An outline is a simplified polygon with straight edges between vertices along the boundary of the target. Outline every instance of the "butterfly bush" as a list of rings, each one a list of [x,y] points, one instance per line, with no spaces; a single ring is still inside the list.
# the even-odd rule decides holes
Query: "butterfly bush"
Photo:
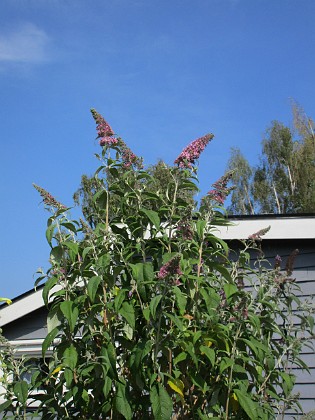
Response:
[[[212,134],[206,134],[206,135],[197,139],[193,141],[187,146],[183,150],[180,154],[173,162],[181,168],[187,168],[191,169],[199,157],[201,153],[212,139],[213,139],[214,135]]]
[[[40,195],[43,198],[43,202],[47,205],[55,208],[59,210],[66,209],[66,206],[65,206],[54,198],[50,193],[43,188],[33,183],[34,188],[38,191]]]
[[[114,133],[111,127],[105,119],[96,110],[92,108],[91,111],[93,117],[97,125],[97,134],[98,134],[97,138],[99,138],[99,144],[102,146],[109,145],[114,145],[118,143],[118,138],[114,137]]]
[[[133,165],[139,169],[143,168],[142,159],[132,152],[132,151],[127,145],[121,138],[114,137],[114,133],[111,127],[105,119],[95,109],[91,109],[92,115],[97,125],[96,127],[98,135],[99,141],[100,146],[119,146],[121,153],[122,163],[124,168],[129,168]]]
[[[92,113],[102,149],[101,164],[93,176],[100,181],[93,185],[93,200],[84,221],[70,220],[68,212],[58,211],[64,207],[45,190],[35,185],[52,214],[45,234],[50,247],[50,268],[36,280],[36,286],[43,280],[43,299],[49,312],[48,334],[43,343],[42,352],[43,358],[51,351],[46,368],[34,374],[29,387],[37,404],[36,417],[48,419],[79,419],[171,420],[180,419],[261,420],[274,419],[294,404],[293,390],[294,376],[287,370],[293,366],[302,367],[304,362],[299,359],[299,352],[312,334],[312,320],[305,308],[298,325],[292,321],[296,315],[293,311],[300,304],[291,275],[296,251],[287,259],[286,274],[280,270],[280,260],[275,269],[270,269],[262,255],[262,237],[269,229],[262,229],[238,244],[236,249],[216,236],[217,227],[229,225],[224,212],[215,202],[222,204],[229,190],[230,174],[226,174],[214,183],[203,204],[193,204],[185,193],[197,191],[196,161],[213,136],[209,134],[194,141],[185,148],[169,169],[167,180],[156,189],[156,180],[148,170],[140,170],[142,162],[114,132],[104,118],[93,109]],[[11,414],[20,402],[27,404],[28,383],[19,381],[0,410]],[[43,388],[46,392],[38,394],[37,390]],[[90,222],[91,214],[97,222]]]
[[[161,267],[157,276],[160,279],[164,279],[169,276],[178,276],[182,275],[182,273],[180,269],[180,261],[181,257],[180,255],[176,255]]]
[[[217,202],[221,205],[223,205],[227,197],[234,187],[227,187],[227,185],[230,180],[232,176],[234,171],[229,171],[224,175],[220,178],[211,186],[215,187],[207,193],[210,198],[211,199]]]

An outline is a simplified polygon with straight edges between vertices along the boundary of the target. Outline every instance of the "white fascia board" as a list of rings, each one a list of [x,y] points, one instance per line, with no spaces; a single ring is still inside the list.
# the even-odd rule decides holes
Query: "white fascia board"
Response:
[[[234,225],[218,227],[213,233],[223,240],[246,239],[251,235],[261,230],[270,226],[270,230],[261,239],[315,239],[315,217],[284,217],[278,218],[239,219],[230,219],[230,222]]]
[[[42,290],[40,289],[14,302],[10,305],[1,308],[0,315],[0,327],[1,327],[26,315],[44,306],[44,303],[42,297]]]

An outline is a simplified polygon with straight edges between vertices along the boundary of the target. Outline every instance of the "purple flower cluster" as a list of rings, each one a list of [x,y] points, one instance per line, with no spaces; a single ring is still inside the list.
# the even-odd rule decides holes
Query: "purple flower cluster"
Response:
[[[209,142],[213,139],[214,135],[212,134],[208,134],[204,136],[195,140],[188,145],[184,149],[174,162],[176,164],[181,168],[192,168],[192,166],[199,157],[201,153],[205,148]]]
[[[233,171],[229,171],[213,184],[212,185],[214,188],[207,193],[210,198],[215,201],[222,205],[223,205],[225,200],[228,195],[234,188],[233,186],[231,187],[227,187],[227,185],[231,178],[233,174]]]
[[[295,260],[299,252],[298,248],[297,250],[296,248],[290,255],[287,260],[286,267],[287,276],[289,276],[293,273],[294,265]]]
[[[181,236],[183,240],[192,240],[193,238],[193,232],[192,228],[191,223],[187,218],[183,218],[178,222],[176,230],[177,232],[177,236]]]
[[[114,137],[114,133],[111,127],[106,121],[95,109],[91,109],[91,112],[94,119],[97,125],[97,134],[99,135],[96,137],[100,139],[99,144],[102,146],[108,145],[110,146],[118,143],[118,138]]]
[[[121,148],[123,165],[126,168],[130,167],[133,165],[137,166],[139,169],[143,169],[142,159],[135,155],[122,139],[119,139],[119,144]]]
[[[274,268],[276,269],[280,269],[281,265],[282,259],[279,255],[276,255],[275,260]]]
[[[49,192],[33,183],[34,188],[37,190],[43,199],[44,203],[49,206],[53,207],[59,210],[67,209],[66,208],[66,206],[65,206],[56,200]]]
[[[164,279],[168,276],[178,275],[180,276],[183,274],[180,269],[180,262],[181,256],[177,255],[172,258],[165,264],[161,267],[159,272],[156,276],[160,279]]]
[[[255,241],[257,240],[258,241],[262,241],[261,236],[263,236],[270,230],[271,226],[267,226],[269,227],[262,229],[255,233],[250,235],[248,238],[249,239],[251,239]]]

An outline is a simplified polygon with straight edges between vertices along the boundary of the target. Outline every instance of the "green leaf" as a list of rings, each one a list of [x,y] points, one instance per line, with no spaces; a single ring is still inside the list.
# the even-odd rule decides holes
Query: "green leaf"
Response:
[[[173,407],[172,400],[167,392],[163,386],[159,383],[153,387],[150,391],[150,400],[152,405],[152,409],[155,420],[170,420],[172,415]]]
[[[99,191],[94,195],[93,200],[97,205],[98,206],[102,209],[106,209],[107,199],[107,192],[106,190],[102,190],[100,191]]]
[[[49,245],[52,246],[52,241],[53,235],[56,225],[52,223],[52,224],[49,225],[46,230],[46,238]]]
[[[285,372],[279,372],[279,373],[283,380],[283,384],[282,387],[286,396],[288,396],[291,392],[295,382],[295,376],[291,374],[289,374]]]
[[[11,406],[12,402],[13,401],[8,400],[6,401],[0,405],[0,413],[4,411]]]
[[[55,339],[59,332],[59,328],[57,327],[52,330],[52,331],[48,333],[43,342],[42,347],[42,357],[45,358],[45,355],[47,350],[53,342],[54,338]]]
[[[174,285],[173,289],[176,299],[177,304],[181,315],[184,315],[187,302],[187,297],[182,292],[179,287],[175,286]]]
[[[63,222],[59,225],[66,227],[66,228],[74,233],[78,232],[77,231],[77,228],[76,227],[73,223],[67,222]]]
[[[74,377],[72,370],[69,368],[65,368],[64,373],[64,377],[66,381],[66,385],[69,389],[71,385],[73,380],[73,375]]]
[[[234,392],[237,397],[238,401],[240,405],[249,417],[250,419],[254,419],[258,417],[256,415],[258,407],[260,406],[256,403],[247,395],[244,392],[234,388]]]
[[[156,314],[156,310],[158,305],[162,298],[162,295],[156,295],[158,296],[154,296],[150,303],[149,308],[150,306],[150,311],[153,319],[155,319]]]
[[[94,249],[92,246],[89,246],[85,248],[84,249],[82,253],[82,258],[84,261],[86,257],[90,252],[90,251]]]
[[[224,288],[224,290],[227,300],[236,293],[238,292],[238,289],[236,285],[232,284],[225,284],[223,288]]]
[[[79,312],[78,308],[74,305],[72,301],[65,301],[60,304],[60,308],[62,312],[66,318],[68,322],[70,330],[70,332],[73,332],[78,318]]]
[[[119,289],[116,296],[115,295],[114,303],[114,307],[116,312],[118,312],[125,298],[125,294],[126,294],[125,290]]]
[[[46,282],[43,289],[42,295],[44,302],[46,306],[48,305],[48,301],[49,293],[53,286],[58,282],[58,278],[54,276],[52,277],[50,277]]]
[[[220,373],[221,373],[228,368],[234,364],[232,363],[234,363],[232,359],[225,357],[223,357],[220,364]]]
[[[15,383],[13,391],[19,402],[24,405],[26,403],[28,396],[28,386],[27,382],[23,380],[16,383]]]
[[[130,405],[126,396],[126,385],[123,384],[119,382],[117,382],[117,393],[115,399],[115,406],[118,412],[127,420],[131,420],[132,418],[132,411]]]
[[[94,303],[96,294],[99,286],[101,282],[102,278],[98,276],[94,276],[90,278],[87,285],[87,289],[88,295],[90,299],[91,303]]]
[[[77,350],[73,344],[72,344],[67,348],[66,348],[63,354],[63,364],[73,370],[74,370],[77,364],[78,358]]]
[[[59,307],[51,309],[47,316],[47,329],[48,333],[52,331],[55,328],[59,326],[61,322],[58,315],[58,311]]]
[[[186,360],[187,356],[187,353],[186,352],[182,352],[178,354],[173,361],[174,365],[175,365],[180,362]]]
[[[211,310],[216,309],[218,306],[220,302],[220,296],[212,289],[207,288],[209,289],[202,288],[201,290],[200,288],[200,293],[205,301],[208,312],[209,313],[211,313]]]
[[[171,389],[173,389],[176,393],[180,395],[180,397],[184,398],[184,393],[183,395],[184,387],[184,383],[179,379],[172,378],[167,381],[169,382],[167,382]]]
[[[154,280],[154,273],[153,266],[151,262],[146,262],[144,263],[130,264],[130,265],[132,269],[132,273],[133,277],[137,284],[137,288],[142,299],[146,302],[147,300],[147,296],[146,287],[144,283],[146,283]]]
[[[119,313],[123,316],[133,330],[135,329],[135,316],[134,307],[130,304],[127,302],[123,302],[123,303],[120,309],[119,308]]]
[[[206,221],[204,220],[198,220],[196,225],[197,231],[198,236],[199,240],[203,240],[204,236],[204,230],[206,225]]]
[[[233,281],[231,277],[230,273],[227,268],[222,265],[222,264],[214,262],[211,262],[210,267],[219,272],[224,278],[230,282],[232,282]]]
[[[155,211],[142,208],[141,210],[140,208],[140,212],[145,214],[153,225],[154,225],[157,230],[161,229],[160,228],[160,219],[158,213]]]
[[[110,393],[112,386],[112,381],[107,375],[104,380],[103,392],[105,399],[107,398],[109,393]]]
[[[200,346],[200,351],[205,354],[207,358],[208,358],[212,366],[215,366],[215,351],[212,349],[206,346],[202,346],[204,345]]]
[[[51,249],[50,256],[51,260],[54,260],[58,262],[61,262],[62,258],[63,260],[64,252],[61,246],[59,245]]]
[[[150,309],[148,305],[147,307],[143,308],[143,315],[147,322],[148,320],[149,322],[150,316]]]
[[[72,261],[74,261],[76,256],[77,256],[78,252],[78,247],[79,249],[78,243],[74,242],[71,242],[68,241],[63,243],[63,245],[64,245],[70,250],[72,254],[71,257]]]

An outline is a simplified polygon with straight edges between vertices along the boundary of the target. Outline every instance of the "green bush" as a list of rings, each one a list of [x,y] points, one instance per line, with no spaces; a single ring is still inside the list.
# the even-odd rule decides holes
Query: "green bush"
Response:
[[[301,303],[295,294],[297,287],[287,272],[281,271],[279,257],[274,268],[266,265],[259,246],[264,229],[238,245],[238,252],[233,252],[225,242],[216,236],[216,227],[228,224],[222,205],[228,192],[229,173],[215,183],[197,209],[184,199],[198,190],[196,160],[213,136],[208,135],[196,140],[186,147],[169,170],[168,184],[154,192],[154,179],[122,140],[114,136],[112,129],[100,115],[93,110],[102,149],[98,158],[102,164],[95,173],[97,188],[90,211],[97,223],[93,228],[83,221],[70,220],[67,209],[42,188],[37,187],[47,208],[51,210],[46,233],[47,240],[51,247],[50,257],[51,267],[37,282],[44,281],[43,298],[49,310],[48,321],[49,332],[43,344],[43,357],[47,358],[48,372],[37,372],[32,381],[34,389],[44,386],[45,392],[31,397],[40,401],[39,414],[45,419],[151,419],[271,419],[288,407],[298,404],[292,396],[294,377],[290,369],[291,364],[305,367],[298,354],[314,325],[307,307],[302,310],[298,327],[292,322],[293,306],[301,309]],[[256,257],[255,268],[249,261],[253,253]],[[287,266],[292,268],[294,253]]]

